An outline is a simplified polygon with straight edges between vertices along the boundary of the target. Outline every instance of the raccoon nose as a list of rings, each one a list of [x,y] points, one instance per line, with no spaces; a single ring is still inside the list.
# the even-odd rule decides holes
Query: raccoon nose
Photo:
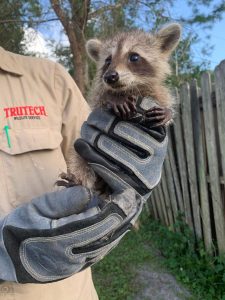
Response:
[[[119,76],[118,72],[114,71],[109,71],[111,72],[107,72],[104,76],[104,81],[109,84],[111,84],[115,83],[119,80]]]

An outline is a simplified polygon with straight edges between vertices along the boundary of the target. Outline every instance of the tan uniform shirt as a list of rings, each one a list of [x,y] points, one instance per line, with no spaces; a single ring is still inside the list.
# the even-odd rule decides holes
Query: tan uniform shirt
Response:
[[[26,57],[8,52],[0,47],[0,174],[1,178],[0,183],[0,216],[6,215],[17,206],[45,193],[56,190],[55,184],[59,174],[67,169],[66,162],[71,145],[79,134],[81,125],[89,113],[89,108],[69,74],[58,64],[42,59]],[[49,284],[21,284],[5,282],[0,285],[0,300],[94,300],[98,299],[92,281],[90,268],[64,280]]]

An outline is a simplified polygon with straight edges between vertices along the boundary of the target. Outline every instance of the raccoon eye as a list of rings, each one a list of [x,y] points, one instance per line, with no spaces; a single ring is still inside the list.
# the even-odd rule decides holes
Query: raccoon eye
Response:
[[[139,61],[140,57],[141,56],[137,53],[131,53],[129,56],[129,61],[131,62],[135,62]]]
[[[109,56],[105,59],[105,64],[109,65],[110,63],[111,65],[112,57],[111,55]]]

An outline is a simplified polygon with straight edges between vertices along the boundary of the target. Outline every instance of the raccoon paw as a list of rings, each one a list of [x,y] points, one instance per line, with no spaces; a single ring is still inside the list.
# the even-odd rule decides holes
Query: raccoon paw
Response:
[[[129,96],[126,97],[122,96],[124,97],[119,97],[119,100],[118,98],[114,101],[111,100],[110,102],[110,106],[111,106],[113,111],[116,115],[122,119],[127,120],[133,116],[137,113],[136,106],[136,101],[133,97]]]
[[[157,107],[159,106],[155,106],[153,107],[147,111],[145,113],[144,123],[149,125],[149,127],[154,128],[152,127],[157,127],[169,124],[171,121],[173,117],[173,113],[171,109],[167,108]]]
[[[64,173],[64,172],[59,175],[59,176],[61,179],[56,181],[56,185],[59,186],[63,186],[67,188],[72,187],[77,185],[81,185],[81,182],[77,180],[75,175],[71,173]]]

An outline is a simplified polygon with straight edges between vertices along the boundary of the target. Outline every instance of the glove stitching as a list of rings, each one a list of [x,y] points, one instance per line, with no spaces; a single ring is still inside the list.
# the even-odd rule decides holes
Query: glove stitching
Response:
[[[116,245],[117,245],[127,232],[131,231],[129,230],[126,231],[114,241],[110,244],[102,247],[101,250],[104,248],[105,249],[106,247],[106,251],[102,250],[104,251],[100,251],[103,252],[104,255],[101,256],[100,259],[99,259],[95,262],[91,265],[93,265],[95,263],[96,263],[103,258],[105,258],[103,257],[111,251],[109,250],[113,250],[113,247],[114,249]],[[92,252],[88,252],[86,253],[90,253]],[[95,249],[94,251],[96,251]]]
[[[30,243],[40,242],[44,243],[45,242],[52,242],[63,239],[70,239],[81,233],[85,233],[90,231],[90,229],[95,229],[107,221],[108,221],[113,218],[114,223],[110,227],[106,229],[102,232],[91,239],[85,241],[86,242],[81,242],[76,244],[78,246],[82,246],[87,243],[84,243],[92,241],[91,242],[97,239],[103,235],[110,232],[112,229],[117,228],[113,226],[118,226],[123,219],[117,214],[113,213],[110,217],[105,219],[97,224],[96,226],[91,226],[87,228],[89,229],[77,231],[76,233],[63,235],[59,236],[60,237],[43,238],[37,237],[39,238],[34,238],[26,240],[22,245],[20,249],[20,257],[21,261],[25,267],[25,269],[29,271],[27,272],[33,275],[37,278],[43,277],[48,279],[61,278],[66,277],[64,276],[59,277],[51,276],[44,276],[39,274],[35,271],[33,269],[30,265],[29,261],[28,261],[26,253],[26,249]],[[114,219],[115,215],[117,220]],[[66,250],[64,254],[67,254]],[[117,221],[116,223],[115,225],[115,221]]]
[[[85,241],[86,242],[81,242],[77,244],[77,243],[70,246],[66,248],[65,255],[66,253],[69,257],[71,257],[69,256],[73,257],[73,255],[71,256],[71,248],[76,248],[78,246],[83,246],[87,244],[86,241],[88,241],[88,243],[92,242],[99,238],[104,234],[104,235],[107,234],[114,229],[115,229],[114,227],[116,224],[116,228],[121,222],[122,224],[123,219],[118,215],[116,216],[119,217],[117,220],[113,220],[116,222],[113,224],[104,231],[97,235],[93,238]],[[114,214],[113,214],[114,216],[116,215]],[[118,220],[119,219],[121,220]]]
[[[117,123],[115,127],[114,128],[114,133],[118,134],[118,135],[127,139],[127,135],[123,130],[123,126],[125,129],[129,129],[132,128],[134,132],[138,133],[140,135],[144,138],[150,141],[157,147],[163,147],[166,139],[167,139],[167,134],[162,142],[159,142],[155,139],[149,135],[145,134],[138,128],[131,124],[127,124],[127,122],[120,121],[122,122]],[[131,139],[132,141],[137,142],[137,140],[132,137],[134,136],[130,135],[128,136],[132,138]]]
[[[90,251],[86,253],[90,253],[88,257],[93,257],[97,255],[98,257],[98,251],[100,256],[101,255],[98,259],[91,264],[91,266],[98,262],[99,261],[114,248],[120,241],[127,232],[129,232],[129,230],[123,233],[123,234],[110,244],[102,247],[101,249],[94,250],[92,256]],[[60,279],[70,276],[76,273],[82,268],[85,266],[85,261],[82,266],[75,271],[71,273],[64,275],[66,274],[59,276],[61,275],[55,276],[44,276],[37,273],[35,271],[31,273],[32,275],[36,276],[36,278],[34,277],[36,279],[43,282]],[[78,255],[78,258],[81,258],[82,256],[83,255]]]
[[[117,155],[113,152],[112,152],[102,144],[102,139],[104,143],[104,141],[102,137],[100,137],[100,138],[98,141],[100,145],[100,147],[99,148],[109,155],[111,156],[113,155],[115,159],[131,169],[137,177],[141,179],[141,180],[148,188],[152,189],[157,183],[155,183],[152,185],[150,185],[148,180],[145,179],[145,178],[138,170],[135,166],[126,160]],[[147,164],[145,163],[150,163],[153,158],[153,156],[150,156],[147,161],[146,159],[141,162],[133,157],[134,160],[138,163],[145,166]],[[127,154],[128,150],[124,150],[121,148],[117,146],[114,146],[118,149],[124,154]],[[159,176],[159,177],[160,178],[155,181],[159,182],[161,176]]]
[[[151,189],[152,188],[157,185],[161,177],[161,173],[160,171],[159,177],[155,179],[154,183],[150,185],[148,181],[145,178],[138,170],[138,169],[133,166],[129,161],[125,160],[117,155],[109,149],[108,148],[104,146],[103,142],[106,140],[110,139],[106,136],[101,136],[98,141],[98,144],[99,148],[109,155],[112,156],[117,159],[117,161],[121,162],[126,166],[127,166],[133,171],[135,175],[139,177],[146,186]],[[115,142],[114,143],[114,147],[119,150],[122,154],[127,155],[125,154],[130,153],[130,157],[138,164],[141,165],[145,165],[148,163],[150,163],[154,156],[157,157],[157,147],[159,142],[155,143],[156,149],[156,151],[149,146],[139,141],[139,145],[141,145],[144,149],[149,151],[153,153],[149,158],[141,160],[130,151],[127,149],[124,150],[120,145]],[[167,144],[168,137],[167,139],[167,136],[161,144],[160,142],[160,147],[158,148],[161,148]],[[137,141],[132,137],[131,136],[130,141],[134,142],[134,144],[137,144]],[[127,140],[127,136],[122,133],[124,132],[119,130],[118,132],[122,134]],[[148,140],[151,142],[151,139]],[[140,133],[144,136],[141,132]]]
[[[79,235],[85,233],[86,233],[93,229],[96,229],[100,226],[106,221],[111,221],[110,218],[113,217],[120,217],[122,219],[118,214],[112,213],[109,218],[105,218],[103,221],[99,222],[96,224],[92,225],[85,229],[81,229],[74,233],[65,234],[53,237],[45,237],[46,242],[51,241],[57,241],[59,239],[65,239],[70,238],[79,234]],[[34,241],[36,242],[38,241],[42,241],[43,238],[42,237],[38,237],[36,238],[30,238],[24,241],[24,244],[27,244]]]
[[[137,157],[139,156],[132,154],[134,153],[114,141],[113,146],[114,144],[114,148],[118,149],[121,152],[126,155],[128,152],[132,158],[135,162],[140,164],[145,165],[151,161],[152,157],[154,155],[154,151],[151,147],[150,149],[143,146],[147,146],[143,144],[144,145],[142,145],[145,150],[147,150],[152,153],[151,154],[148,158],[144,159],[141,159]],[[109,141],[111,142],[110,138],[109,138],[106,136],[100,136],[99,140],[98,141],[98,146],[100,146],[99,148],[104,151],[111,156],[113,155],[115,158],[116,154],[115,153],[111,151],[106,147],[105,147],[103,143]],[[130,162],[128,162],[119,157],[117,155],[117,158],[119,158],[118,161],[126,162],[126,163],[125,165]]]
[[[111,248],[111,245],[115,243],[120,237],[117,238],[117,239],[109,244],[102,247],[98,249],[92,251],[84,252],[86,253],[76,254],[68,254],[70,258],[74,260],[74,258],[80,258],[80,257],[82,258],[83,256],[92,257],[99,253],[100,256],[101,252],[103,252],[103,253],[107,250]],[[71,249],[75,247],[72,247],[71,245],[70,253],[71,253]]]

